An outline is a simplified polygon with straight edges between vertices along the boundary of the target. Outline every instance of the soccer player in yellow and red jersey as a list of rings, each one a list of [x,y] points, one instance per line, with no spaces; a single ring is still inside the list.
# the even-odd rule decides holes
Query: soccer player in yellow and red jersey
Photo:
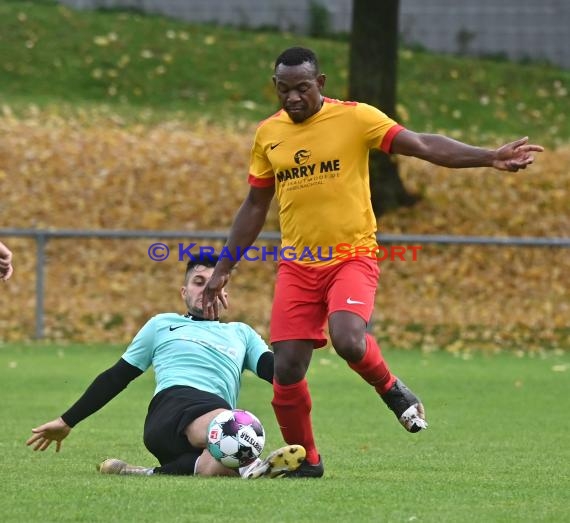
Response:
[[[325,81],[314,52],[309,49],[294,47],[285,51],[276,59],[273,80],[282,109],[259,125],[251,153],[249,179],[250,191],[235,217],[226,246],[232,257],[220,258],[204,293],[204,313],[214,318],[218,313],[218,296],[224,307],[223,289],[240,252],[252,245],[262,228],[273,196],[277,193],[283,247],[294,247],[297,254],[308,248],[314,255],[279,261],[271,318],[270,339],[275,354],[274,395],[272,404],[285,441],[290,444],[301,444],[306,450],[306,460],[290,477],[321,477],[325,470],[314,440],[310,415],[312,406],[306,375],[314,349],[327,344],[324,329],[327,323],[332,344],[337,354],[375,390],[408,431],[417,432],[427,427],[422,403],[389,369],[375,340],[365,329],[372,313],[379,272],[377,261],[369,256],[340,256],[334,246],[348,243],[356,254],[359,248],[372,251],[376,246],[376,223],[370,200],[368,161],[369,150],[377,147],[387,153],[413,156],[451,168],[486,167],[515,172],[534,162],[532,153],[544,150],[523,138],[494,150],[471,146],[440,135],[417,133],[403,127],[374,107],[361,103],[332,100],[322,95]],[[319,256],[318,252],[328,254],[332,246],[332,256]]]

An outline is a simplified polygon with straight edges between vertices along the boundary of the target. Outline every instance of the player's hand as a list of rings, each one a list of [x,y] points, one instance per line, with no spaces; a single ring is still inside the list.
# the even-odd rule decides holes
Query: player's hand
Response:
[[[9,279],[13,272],[12,259],[12,252],[0,241],[0,280],[5,280]]]
[[[4,281],[8,280],[11,276],[13,272],[13,267],[10,263],[6,268],[0,268],[0,280]]]
[[[65,439],[72,429],[70,428],[61,417],[32,429],[33,435],[27,440],[26,445],[29,446],[34,445],[33,450],[45,451],[54,440],[56,443],[56,452],[60,451],[62,440]]]
[[[202,302],[203,314],[206,319],[216,319],[219,317],[220,309],[220,303],[226,310],[228,307],[227,293],[223,290],[230,278],[230,273],[223,271],[214,272],[203,291]]]
[[[545,149],[541,146],[537,145],[528,144],[528,137],[525,137],[503,146],[495,150],[495,157],[493,161],[493,167],[500,170],[516,172],[520,169],[525,169],[527,165],[533,163],[534,159],[533,152],[541,152]]]

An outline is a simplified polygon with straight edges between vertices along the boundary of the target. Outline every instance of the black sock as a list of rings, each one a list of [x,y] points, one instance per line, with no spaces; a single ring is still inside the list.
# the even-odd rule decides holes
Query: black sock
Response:
[[[194,475],[195,464],[199,456],[194,453],[188,453],[180,456],[175,460],[155,468],[153,473],[158,474],[183,475]]]

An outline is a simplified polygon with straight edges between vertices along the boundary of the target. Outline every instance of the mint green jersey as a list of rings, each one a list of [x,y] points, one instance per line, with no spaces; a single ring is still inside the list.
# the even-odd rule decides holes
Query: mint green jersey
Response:
[[[156,382],[155,394],[166,388],[176,385],[186,385],[215,394],[223,398],[235,409],[243,371],[247,369],[256,374],[257,363],[261,355],[269,349],[260,336],[249,326],[240,322],[221,323],[217,321],[196,320],[176,313],[166,313],[154,316],[142,327],[126,350],[122,357],[126,361],[144,372],[152,365],[154,369]]]

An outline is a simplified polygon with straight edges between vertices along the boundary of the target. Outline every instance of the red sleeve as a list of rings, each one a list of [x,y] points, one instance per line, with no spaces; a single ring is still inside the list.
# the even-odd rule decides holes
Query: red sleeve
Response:
[[[264,188],[272,186],[276,183],[274,178],[259,178],[254,176],[250,174],[248,177],[248,182],[251,186],[260,188]]]
[[[379,148],[386,153],[390,153],[391,147],[392,142],[395,136],[400,132],[406,129],[401,125],[397,124],[392,126],[384,136],[380,145]]]

